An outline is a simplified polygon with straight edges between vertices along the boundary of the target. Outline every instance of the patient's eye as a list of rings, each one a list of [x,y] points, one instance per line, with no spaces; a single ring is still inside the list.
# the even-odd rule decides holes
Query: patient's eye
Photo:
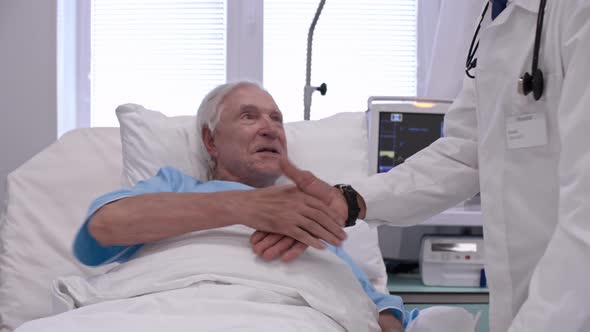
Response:
[[[247,108],[243,109],[240,115],[240,120],[244,121],[246,123],[253,123],[258,119],[260,115],[258,111],[258,110],[250,108]]]
[[[241,116],[245,119],[257,119],[259,116],[258,112],[246,112]]]
[[[272,120],[282,124],[283,123],[283,119],[281,114],[277,112],[278,113],[273,113],[271,116],[271,118]]]

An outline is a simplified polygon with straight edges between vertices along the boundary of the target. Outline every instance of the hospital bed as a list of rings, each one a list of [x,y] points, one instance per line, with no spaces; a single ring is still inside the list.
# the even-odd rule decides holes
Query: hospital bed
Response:
[[[107,293],[123,282],[106,285],[92,284],[93,289],[72,286],[100,276],[107,270],[125,270],[115,264],[94,268],[82,266],[72,257],[71,244],[92,200],[104,193],[126,186],[153,175],[160,166],[170,165],[198,178],[202,176],[202,166],[195,163],[195,138],[194,117],[167,117],[158,112],[147,110],[140,105],[126,104],[116,110],[122,128],[100,128],[78,129],[65,134],[59,140],[36,155],[8,176],[6,206],[0,220],[0,332],[9,332],[28,321],[49,316],[66,308],[107,301],[108,295],[91,292],[104,286]],[[367,139],[365,113],[341,113],[326,119],[286,124],[286,131],[290,158],[299,166],[310,170],[330,183],[348,182],[368,176]],[[238,301],[229,310],[226,306],[217,311],[211,301],[200,309],[207,314],[207,320],[189,321],[199,325],[198,331],[234,330],[238,325],[245,330],[249,323],[262,319],[284,319],[286,331],[302,322],[301,317],[308,317],[306,324],[317,324],[317,331],[334,324],[334,317],[347,312],[336,306],[333,312],[305,313],[301,316],[290,316],[273,305],[266,311],[248,307]],[[141,298],[146,292],[157,294],[147,303],[135,303],[133,308],[119,302],[125,309],[107,309],[102,316],[94,312],[88,317],[97,329],[129,330],[136,325],[120,317],[120,311],[130,310],[133,315],[150,314],[141,320],[153,328],[179,331],[189,327],[181,320],[165,324],[149,311],[156,302],[159,314],[176,306],[170,299],[180,299],[188,293],[169,293],[172,297],[158,299],[158,290],[152,289],[143,293],[132,293],[129,297]],[[366,273],[377,289],[386,292],[387,275],[379,249],[376,230],[359,221],[358,226],[347,230],[349,235],[345,248]],[[473,331],[475,323],[470,315],[455,311],[449,313],[433,310],[433,317],[439,320],[436,324],[442,332],[446,323],[452,331]],[[232,285],[224,279],[206,283],[207,287],[193,288],[194,296],[218,295],[227,291],[229,297],[251,292],[258,284],[244,284],[219,292],[219,285]],[[370,331],[366,322],[354,322],[352,318],[361,319],[363,315],[350,316],[337,324],[335,331]],[[328,294],[345,305],[359,300],[346,294],[355,294],[351,290],[335,288]],[[292,277],[295,289],[300,286],[311,292],[313,280]],[[64,299],[54,295],[76,291],[87,293]],[[427,331],[428,321],[425,317],[422,330],[418,323],[414,331]],[[140,281],[119,287],[126,291],[141,283]],[[164,264],[155,267],[159,271],[166,271],[168,267]],[[317,302],[314,312],[328,304]],[[322,298],[306,299],[308,304]],[[71,331],[81,330],[73,323]],[[61,324],[57,330],[66,331]],[[80,311],[93,306],[84,306]],[[146,264],[157,264],[148,260]]]

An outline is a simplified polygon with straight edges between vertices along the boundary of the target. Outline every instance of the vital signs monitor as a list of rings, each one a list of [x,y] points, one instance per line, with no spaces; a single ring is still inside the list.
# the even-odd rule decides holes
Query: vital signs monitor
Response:
[[[444,114],[450,105],[451,101],[398,97],[370,97],[368,103],[369,165],[371,174],[386,172],[402,163],[411,156],[443,136],[443,126]]]

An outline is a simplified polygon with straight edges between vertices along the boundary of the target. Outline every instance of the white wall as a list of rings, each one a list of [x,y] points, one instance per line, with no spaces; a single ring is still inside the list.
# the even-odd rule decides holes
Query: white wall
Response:
[[[12,171],[55,140],[57,136],[56,31],[56,0],[0,0],[0,202],[2,207],[5,199],[5,177]]]

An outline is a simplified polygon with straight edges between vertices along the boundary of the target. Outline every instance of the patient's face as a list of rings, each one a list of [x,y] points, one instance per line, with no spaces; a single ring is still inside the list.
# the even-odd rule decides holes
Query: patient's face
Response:
[[[228,94],[220,106],[220,119],[209,141],[205,143],[210,155],[216,162],[215,179],[237,181],[255,187],[264,187],[272,185],[281,174],[279,163],[280,158],[287,155],[286,142],[282,119],[282,114],[274,100],[268,93],[254,86],[247,85],[238,87]]]

